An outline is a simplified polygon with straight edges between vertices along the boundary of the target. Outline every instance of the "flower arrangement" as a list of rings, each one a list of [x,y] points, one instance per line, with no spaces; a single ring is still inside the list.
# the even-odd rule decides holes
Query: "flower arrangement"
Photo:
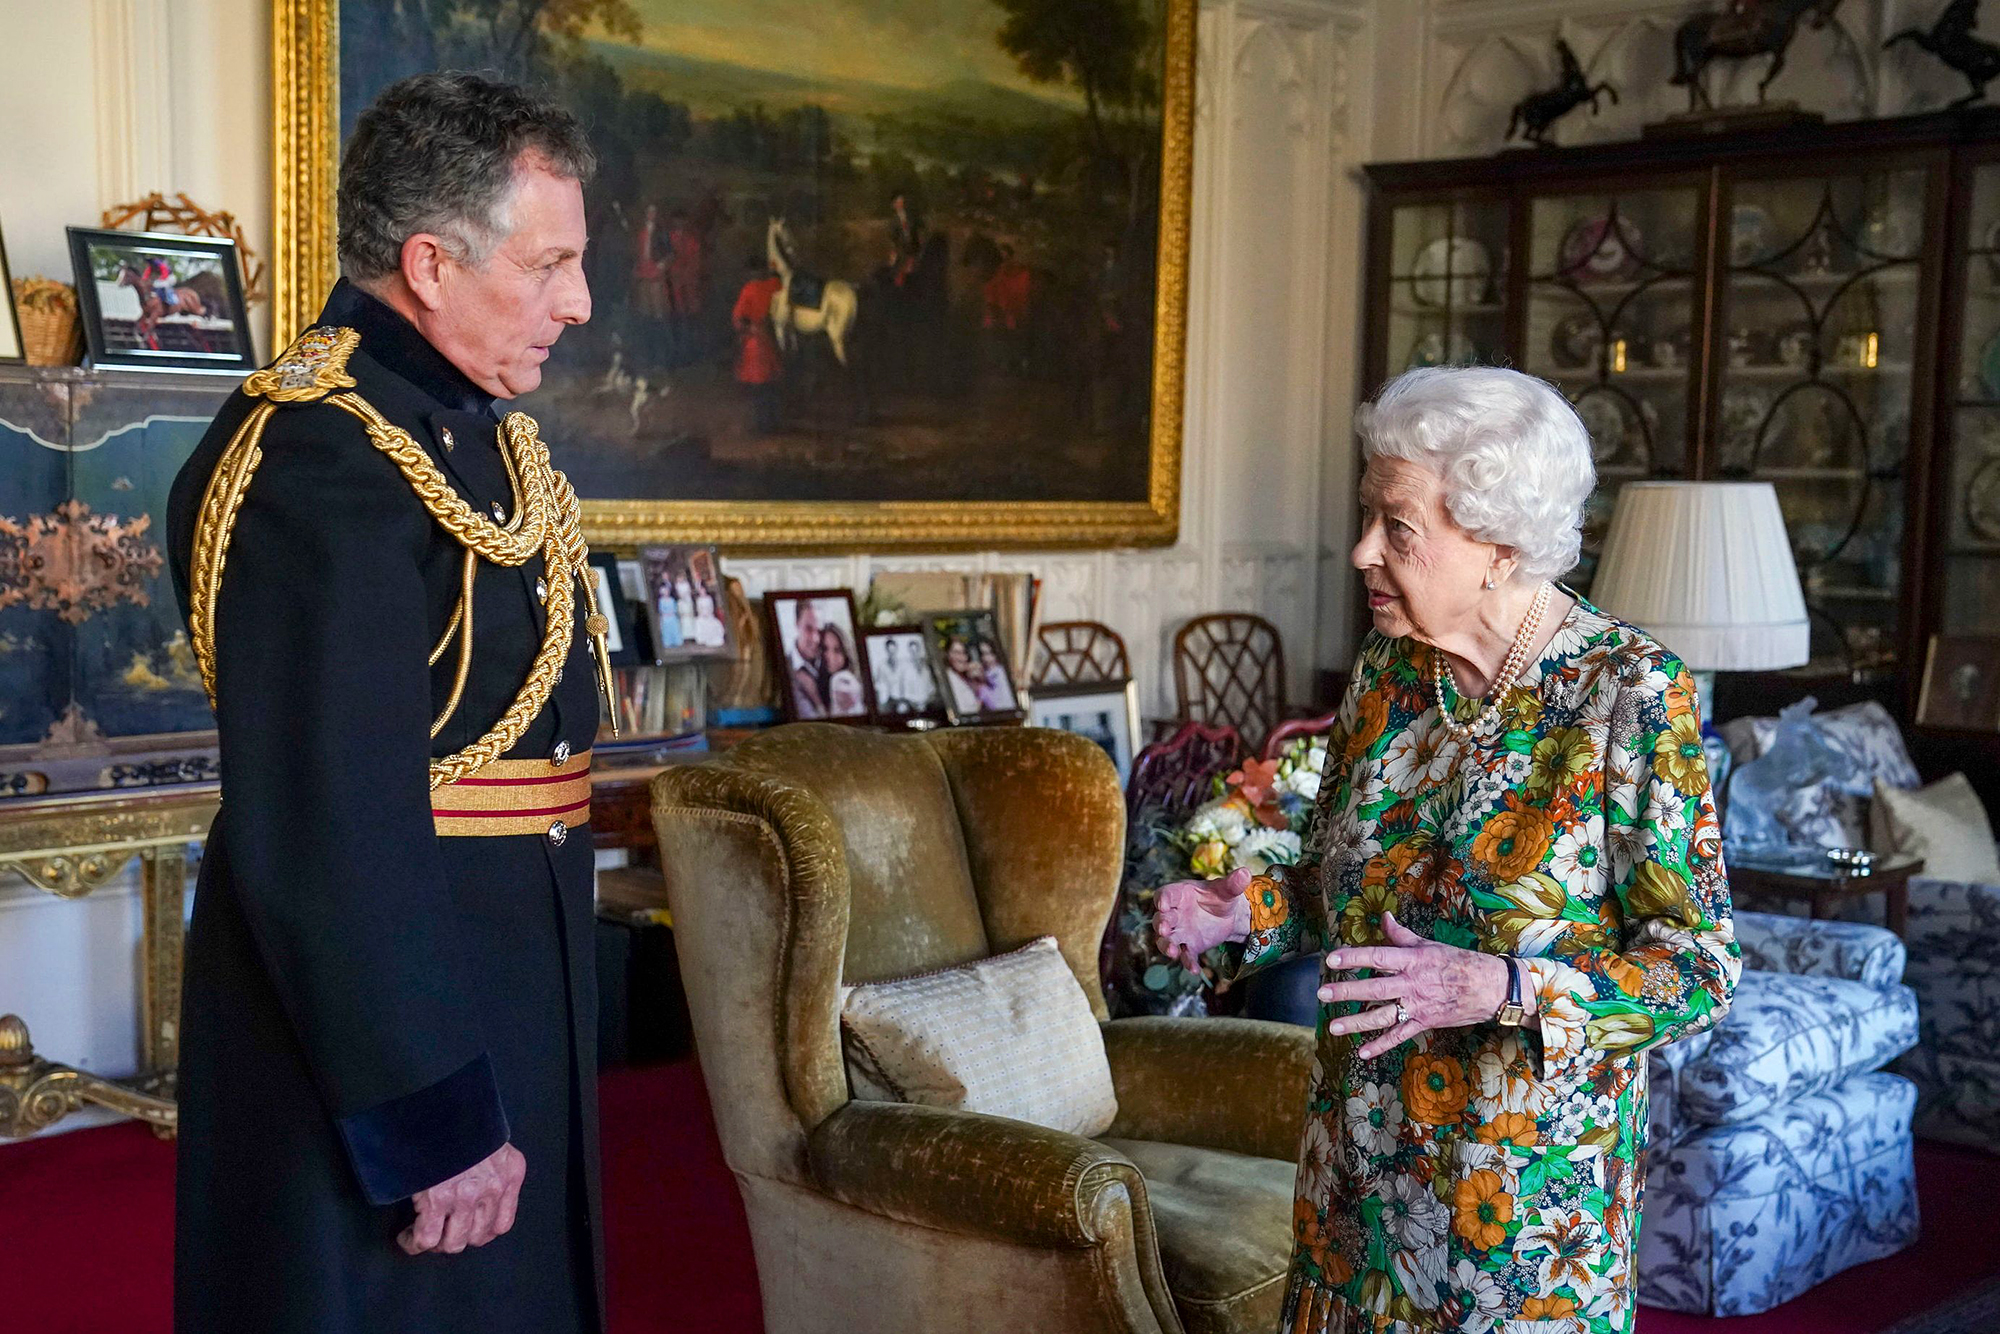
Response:
[[[1296,739],[1273,760],[1246,760],[1238,769],[1215,780],[1215,797],[1182,820],[1165,819],[1159,812],[1137,811],[1131,825],[1126,870],[1127,889],[1115,983],[1117,1003],[1124,1013],[1202,1013],[1202,991],[1214,981],[1216,960],[1205,958],[1202,975],[1192,974],[1161,954],[1153,937],[1152,921],[1158,888],[1179,880],[1219,878],[1243,866],[1259,874],[1273,866],[1297,863],[1327,762],[1324,736]]]

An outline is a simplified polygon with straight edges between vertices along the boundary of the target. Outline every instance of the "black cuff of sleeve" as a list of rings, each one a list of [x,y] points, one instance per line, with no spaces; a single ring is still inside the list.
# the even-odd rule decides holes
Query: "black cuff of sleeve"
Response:
[[[367,1200],[377,1207],[394,1203],[455,1176],[491,1155],[509,1140],[509,1128],[488,1056],[483,1053],[456,1072],[427,1087],[343,1118],[337,1124]]]

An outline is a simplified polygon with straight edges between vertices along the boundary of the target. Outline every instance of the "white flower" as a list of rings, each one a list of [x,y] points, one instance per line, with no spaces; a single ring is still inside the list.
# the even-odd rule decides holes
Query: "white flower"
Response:
[[[1226,801],[1216,801],[1198,809],[1189,819],[1186,829],[1187,836],[1199,842],[1219,840],[1232,847],[1242,841],[1248,831],[1248,823],[1240,808]]]
[[[1330,1199],[1336,1176],[1340,1167],[1333,1130],[1327,1117],[1315,1116],[1307,1122],[1300,1160],[1299,1192],[1309,1199],[1322,1202]]]
[[[1423,1311],[1435,1310],[1440,1302],[1445,1276],[1446,1250],[1438,1244],[1398,1251],[1390,1257],[1391,1269],[1412,1305]]]
[[[1392,1082],[1382,1083],[1363,1081],[1355,1093],[1347,1098],[1345,1107],[1347,1132],[1350,1141],[1364,1158],[1386,1156],[1394,1153],[1405,1116],[1396,1085]]]
[[[1385,1179],[1382,1220],[1389,1233],[1403,1248],[1411,1250],[1438,1249],[1440,1263],[1442,1258],[1441,1246],[1450,1222],[1450,1211],[1433,1193],[1427,1182],[1408,1174],[1398,1174]]]
[[[1605,829],[1602,815],[1593,811],[1580,823],[1568,829],[1556,839],[1550,857],[1548,873],[1563,883],[1572,897],[1586,899],[1600,893],[1605,881]]]
[[[1386,785],[1399,793],[1410,794],[1423,784],[1436,757],[1436,743],[1430,731],[1410,727],[1394,736],[1381,758],[1381,776]]]
[[[1449,1279],[1452,1291],[1460,1295],[1468,1306],[1459,1329],[1469,1331],[1488,1331],[1499,1318],[1507,1305],[1507,1294],[1496,1277],[1483,1271],[1469,1258],[1461,1258],[1452,1269]]]
[[[1517,1036],[1510,1034],[1494,1047],[1480,1053],[1474,1063],[1477,1107],[1483,1117],[1490,1121],[1504,1112],[1514,1112],[1538,1119],[1547,1106],[1551,1090],[1536,1079]]]
[[[1234,860],[1238,866],[1248,866],[1255,873],[1261,874],[1273,864],[1288,865],[1296,863],[1300,855],[1302,844],[1300,836],[1288,830],[1277,830],[1260,827],[1244,836],[1233,848]]]
[[[1308,801],[1316,800],[1321,787],[1322,775],[1317,771],[1300,768],[1279,783],[1280,790],[1288,790]]]
[[[1636,864],[1647,855],[1647,827],[1633,824],[1614,824],[1607,830],[1606,845],[1610,863],[1609,872],[1614,881],[1622,881]]]
[[[1665,778],[1655,778],[1649,786],[1643,821],[1650,828],[1647,837],[1649,844],[1672,841],[1687,825],[1685,797]]]
[[[1600,1222],[1582,1210],[1563,1212],[1538,1213],[1521,1229],[1516,1241],[1516,1255],[1523,1257],[1545,1251],[1537,1265],[1539,1293],[1551,1293],[1562,1284],[1568,1284],[1582,1303],[1594,1297],[1603,1282],[1591,1267],[1601,1260],[1604,1243]]]

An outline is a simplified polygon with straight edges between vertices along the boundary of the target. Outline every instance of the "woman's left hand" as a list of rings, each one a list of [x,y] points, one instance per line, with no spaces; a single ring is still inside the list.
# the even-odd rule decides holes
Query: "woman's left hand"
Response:
[[[1379,975],[1367,979],[1336,982],[1320,987],[1317,997],[1324,1002],[1383,1002],[1370,1009],[1329,1021],[1328,1032],[1342,1034],[1388,1029],[1359,1049],[1359,1058],[1372,1059],[1428,1030],[1462,1027],[1494,1018],[1507,995],[1509,963],[1499,957],[1422,939],[1385,912],[1381,921],[1390,945],[1342,947],[1325,956],[1328,968],[1343,971],[1369,969]]]

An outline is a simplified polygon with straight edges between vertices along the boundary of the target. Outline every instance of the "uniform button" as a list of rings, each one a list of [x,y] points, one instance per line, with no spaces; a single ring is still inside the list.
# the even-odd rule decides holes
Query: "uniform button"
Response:
[[[491,504],[491,513],[496,521],[504,522],[506,518],[506,510],[500,502],[496,501]]]
[[[545,578],[537,578],[535,586],[535,595],[538,600],[546,600],[548,591],[548,586]]]
[[[547,836],[552,844],[559,847],[565,842],[568,834],[567,826],[559,820],[552,823],[549,828]]]
[[[554,767],[560,767],[568,762],[572,753],[570,744],[565,740],[557,743],[551,756],[551,762]]]
[[[440,430],[441,441],[447,452],[455,449],[455,439],[453,433],[447,426]]]

